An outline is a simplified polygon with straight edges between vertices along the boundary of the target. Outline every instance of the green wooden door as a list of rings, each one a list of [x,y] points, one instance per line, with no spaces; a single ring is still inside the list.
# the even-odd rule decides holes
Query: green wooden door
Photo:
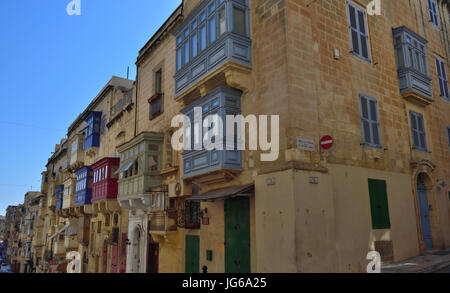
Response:
[[[185,266],[185,272],[188,273],[199,273],[200,271],[199,257],[200,241],[199,236],[187,235],[186,238],[186,253],[185,257],[186,261]]]
[[[250,273],[250,226],[249,203],[249,197],[240,197],[238,198],[230,199],[225,201],[225,273]]]
[[[369,179],[369,187],[370,201],[372,220],[372,225],[373,229],[390,229],[391,225],[390,223],[388,202],[386,181],[381,180]]]

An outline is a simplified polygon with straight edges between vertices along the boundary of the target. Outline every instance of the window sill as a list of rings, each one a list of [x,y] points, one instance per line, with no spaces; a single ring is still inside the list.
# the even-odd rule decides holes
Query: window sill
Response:
[[[352,51],[350,51],[351,54],[358,59],[365,62],[369,64],[373,64],[371,62],[371,58],[364,58],[363,56],[359,55],[356,53]]]
[[[150,119],[148,120],[152,121],[160,117],[165,112],[158,112],[160,113],[156,113],[154,116],[150,117]]]
[[[362,143],[361,146],[368,149],[372,150],[381,151],[385,151],[388,149],[384,149],[381,145],[377,146],[368,144],[366,143]]]
[[[426,149],[421,149],[413,147],[412,150],[412,151],[416,151],[422,153],[431,154],[431,152],[430,152]]]

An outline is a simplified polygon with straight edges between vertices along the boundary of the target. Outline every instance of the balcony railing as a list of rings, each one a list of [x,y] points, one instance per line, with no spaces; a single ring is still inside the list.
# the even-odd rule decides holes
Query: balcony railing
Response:
[[[166,212],[159,212],[157,213],[152,213],[150,216],[150,229],[149,227],[150,232],[166,232],[173,231],[177,230],[176,218],[170,218],[168,213]]]
[[[110,117],[115,117],[115,115],[126,109],[127,106],[132,103],[132,93],[131,91],[127,93],[125,93],[125,95],[111,108]]]

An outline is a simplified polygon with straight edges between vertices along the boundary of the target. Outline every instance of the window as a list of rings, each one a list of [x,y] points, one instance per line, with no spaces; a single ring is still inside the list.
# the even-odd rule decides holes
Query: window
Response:
[[[219,117],[226,121],[226,115],[239,115],[241,112],[241,107],[240,100],[242,92],[230,88],[222,87],[218,87],[197,101],[181,110],[186,118],[183,125],[184,129],[184,134],[183,139],[184,149],[182,154],[183,160],[183,178],[187,178],[211,171],[222,169],[232,169],[241,170],[242,166],[242,155],[235,140],[234,145],[227,142],[226,135],[226,127],[225,123],[220,123]],[[203,110],[203,122],[195,115],[202,113],[194,108],[199,108]],[[209,121],[206,121],[210,118],[213,118]],[[238,122],[234,124],[242,124]]]
[[[158,171],[159,167],[159,157],[156,155],[149,155],[148,159],[149,163],[149,171]]]
[[[177,31],[176,52],[176,69],[178,71],[195,58],[209,46],[216,42],[221,36],[228,32],[232,32],[246,36],[248,36],[247,28],[248,18],[248,4],[246,0],[205,0],[192,14],[181,26]]]
[[[150,120],[151,120],[163,113],[163,104],[162,83],[162,69],[160,69],[154,73],[154,84],[155,84],[154,88],[155,94],[149,99],[150,109]]]
[[[105,133],[106,123],[106,116],[103,116],[101,122],[101,134],[103,135]]]
[[[91,148],[92,147],[99,147],[100,145],[100,133],[102,112],[90,112],[87,117],[85,121],[87,125],[86,131],[85,144],[85,150],[87,150]]]
[[[412,130],[413,145],[413,149],[419,150],[422,151],[427,151],[426,138],[425,132],[423,115],[419,113],[412,111],[410,111],[411,126]]]
[[[186,229],[199,229],[200,227],[200,202],[188,201],[186,201],[185,210],[185,223]]]
[[[429,13],[430,22],[437,28],[441,27],[440,26],[439,23],[437,6],[436,1],[437,0],[427,0],[427,4]]]
[[[450,149],[450,126],[447,126],[446,131],[447,131],[447,135],[449,147]]]
[[[409,95],[413,92],[422,97],[425,97],[428,102],[433,101],[432,86],[432,80],[429,75],[427,60],[427,40],[406,27],[404,26],[393,29],[393,33],[394,43],[398,73],[400,91],[402,94]],[[415,98],[416,94],[412,96]],[[423,101],[420,98],[419,101]]]
[[[348,1],[347,3],[348,11],[348,16],[350,36],[351,46],[351,50],[354,55],[366,61],[370,62],[368,31],[366,14],[365,10],[355,5]]]
[[[390,223],[388,203],[387,192],[387,188],[386,181],[380,180],[370,179],[368,180],[369,188],[370,202],[372,221],[372,229],[390,229],[391,225]]]
[[[448,85],[448,77],[446,69],[446,65],[443,60],[436,56],[435,59],[436,66],[438,79],[439,86],[439,90],[441,98],[445,99],[449,101],[450,101],[450,97]]]
[[[381,146],[381,141],[380,128],[379,117],[378,113],[377,100],[371,97],[360,94],[360,108],[362,128],[363,140],[365,146],[380,148]]]

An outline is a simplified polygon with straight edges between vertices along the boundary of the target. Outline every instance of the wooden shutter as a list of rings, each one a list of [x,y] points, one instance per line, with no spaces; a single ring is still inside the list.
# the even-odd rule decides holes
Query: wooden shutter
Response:
[[[448,143],[450,148],[450,126],[448,126],[447,129]]]
[[[414,148],[418,149],[419,150],[426,151],[427,149],[426,142],[426,138],[424,124],[423,116],[420,114],[412,111],[410,112],[411,124],[412,132],[413,144]]]
[[[390,229],[391,225],[390,224],[389,212],[387,194],[387,188],[386,181],[382,180],[368,179],[369,186],[370,204],[371,208],[372,224],[373,229]]]
[[[440,96],[446,99],[450,98],[448,86],[448,81],[445,63],[437,57],[435,57],[436,66],[438,79],[439,88]]]
[[[365,10],[362,9],[353,4],[348,1],[347,3],[348,11],[348,16],[350,36],[352,52],[363,59],[369,61],[370,59],[369,51],[368,32],[366,13]]]
[[[381,147],[381,142],[380,127],[378,109],[377,105],[377,101],[373,98],[364,95],[360,95],[360,109],[362,125],[363,136],[363,140],[366,145],[374,147]]]
[[[428,0],[428,6],[430,21],[434,26],[439,27],[439,23],[437,10],[436,1],[434,0]]]

